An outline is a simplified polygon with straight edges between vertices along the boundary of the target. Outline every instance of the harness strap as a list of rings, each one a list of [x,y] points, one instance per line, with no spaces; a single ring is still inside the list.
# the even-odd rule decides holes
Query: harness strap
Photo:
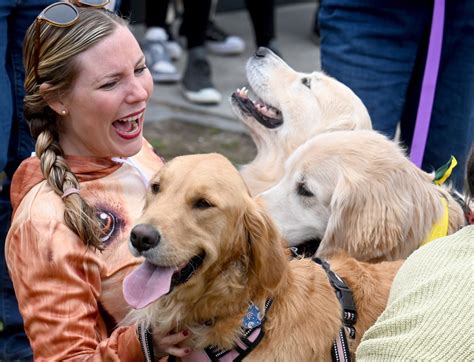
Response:
[[[343,327],[339,330],[338,337],[333,343],[332,354],[333,361],[349,362],[351,361],[349,349],[346,336],[346,330],[352,339],[355,338],[355,330],[354,325],[357,320],[357,313],[351,290],[347,285],[335,272],[331,270],[328,262],[316,257],[311,259],[316,263],[322,266],[328,276],[330,283],[334,289],[342,308],[342,315]]]
[[[227,350],[221,350],[214,346],[209,346],[202,350],[194,350],[188,355],[182,358],[183,362],[206,362],[210,361],[215,362],[241,362],[248,354],[254,350],[263,338],[265,334],[263,326],[266,319],[265,315],[261,320],[261,324],[252,328],[244,328],[243,334],[237,342],[233,349]],[[271,306],[272,302],[272,298],[268,298],[265,304],[265,312],[267,312]]]

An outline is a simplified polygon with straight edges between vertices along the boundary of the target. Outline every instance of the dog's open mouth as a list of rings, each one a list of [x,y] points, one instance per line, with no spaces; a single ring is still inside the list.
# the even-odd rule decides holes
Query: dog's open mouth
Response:
[[[257,120],[262,125],[267,128],[273,129],[278,127],[283,124],[283,118],[280,110],[272,106],[265,104],[262,100],[255,101],[251,100],[248,96],[248,90],[244,87],[236,90],[231,97],[233,102],[245,113],[251,116]]]
[[[186,282],[192,277],[202,264],[206,254],[203,252],[191,258],[187,263],[184,263],[178,267],[165,267],[157,266],[145,260],[143,264],[136,269],[125,278],[123,284],[123,292],[126,302],[135,309],[139,309],[144,308],[164,295],[168,294],[177,286]]]

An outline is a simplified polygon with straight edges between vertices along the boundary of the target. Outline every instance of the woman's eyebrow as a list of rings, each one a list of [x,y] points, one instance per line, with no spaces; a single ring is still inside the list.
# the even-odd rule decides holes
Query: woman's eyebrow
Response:
[[[104,79],[108,78],[112,78],[117,77],[123,74],[123,72],[115,72],[113,73],[107,74],[95,80],[94,83],[98,83]],[[134,68],[135,66],[136,68],[139,64],[144,63],[145,59],[144,55],[142,55],[135,64]]]

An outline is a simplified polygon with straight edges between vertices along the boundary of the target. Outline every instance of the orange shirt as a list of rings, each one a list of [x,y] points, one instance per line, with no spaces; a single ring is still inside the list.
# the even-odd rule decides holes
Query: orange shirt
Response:
[[[130,311],[122,296],[122,280],[131,269],[140,263],[141,259],[134,258],[128,250],[128,233],[142,210],[146,188],[143,175],[149,178],[163,165],[160,159],[145,140],[142,149],[132,160],[142,172],[128,164],[120,164],[108,159],[75,156],[67,158],[68,164],[80,180],[81,194],[89,203],[97,208],[106,233],[104,237],[105,250],[101,252],[86,247],[80,238],[66,226],[63,219],[64,203],[42,177],[38,159],[33,157],[25,160],[15,174],[12,185],[12,202],[14,209],[12,224],[6,240],[5,251],[8,268],[11,275],[28,337],[37,361],[65,360],[118,361],[136,361],[144,358],[133,326],[116,327],[114,322],[118,322]]]

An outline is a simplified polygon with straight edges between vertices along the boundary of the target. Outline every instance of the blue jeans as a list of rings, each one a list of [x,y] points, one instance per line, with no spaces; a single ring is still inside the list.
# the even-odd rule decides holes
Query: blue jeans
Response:
[[[26,30],[43,8],[54,1],[40,0],[0,0],[0,123],[0,172],[4,172],[5,176],[0,194],[0,231],[1,251],[0,268],[1,272],[0,309],[0,360],[32,360],[32,352],[23,329],[23,324],[18,308],[12,284],[7,271],[4,252],[4,242],[9,227],[11,215],[11,207],[9,194],[11,177],[21,161],[30,155],[33,149],[33,141],[23,115],[23,104],[24,90],[23,85],[24,73],[22,59],[22,50],[23,40]]]
[[[319,19],[321,38],[321,63],[324,71],[347,85],[360,97],[366,106],[372,119],[374,128],[392,138],[400,121],[402,143],[409,149],[413,134],[429,38],[433,6],[433,0],[320,0]],[[434,105],[422,168],[427,171],[432,171],[447,162],[452,154],[460,162],[452,176],[457,188],[462,189],[467,153],[474,139],[474,0],[447,0],[442,52]]]

